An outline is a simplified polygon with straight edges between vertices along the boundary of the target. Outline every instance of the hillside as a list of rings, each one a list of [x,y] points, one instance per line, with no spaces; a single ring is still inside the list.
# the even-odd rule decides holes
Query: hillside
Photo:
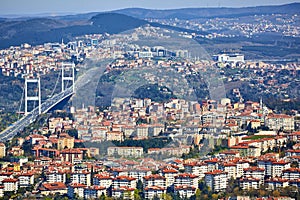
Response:
[[[138,8],[131,8],[114,11],[110,13],[96,13],[98,12],[53,17],[35,18],[28,19],[28,17],[13,19],[0,18],[0,49],[25,43],[28,43],[33,45],[42,44],[46,42],[59,42],[63,39],[67,42],[75,36],[87,34],[102,33],[106,32],[112,34],[117,33],[141,26],[149,22],[143,20],[148,18],[165,19],[175,18],[182,19],[209,18],[218,17],[237,17],[248,16],[258,14],[270,14],[279,13],[291,14],[300,13],[300,3],[294,3],[285,5],[275,6],[247,7],[248,8],[189,8],[166,10],[154,10]],[[190,32],[191,30],[184,29],[156,23],[149,23],[153,26],[172,29],[178,31]]]
[[[279,14],[291,14],[300,13],[300,3],[291,3],[293,4],[288,4],[276,6],[262,6],[256,7],[234,8],[185,8],[181,9],[161,10],[156,10],[137,8],[131,8],[114,11],[114,12],[123,14],[138,18],[144,19],[148,18],[159,19],[168,19],[172,18],[185,19],[208,18],[219,17],[233,17],[253,15],[258,14],[258,15],[265,14],[265,15],[274,13]]]
[[[32,45],[42,44],[48,42],[60,42],[63,38],[65,42],[71,40],[73,37],[88,34],[104,33],[105,32],[112,34],[117,33],[141,26],[147,23],[147,21],[136,19],[132,17],[121,14],[115,13],[101,13],[91,18],[90,20],[77,22],[75,21],[69,21],[57,20],[45,18],[40,18],[24,20],[12,21],[8,21],[0,22],[0,48],[7,48],[13,45],[20,45],[24,43],[28,43]]]

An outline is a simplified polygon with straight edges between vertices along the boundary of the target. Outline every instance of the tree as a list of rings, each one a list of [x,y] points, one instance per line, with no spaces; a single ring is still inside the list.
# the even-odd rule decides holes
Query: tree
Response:
[[[234,195],[236,196],[240,195],[240,191],[239,187],[235,187],[233,190]]]
[[[106,198],[105,194],[103,193],[102,193],[99,199],[101,200],[105,200]]]
[[[278,190],[274,190],[272,193],[273,196],[275,197],[279,197],[280,196],[280,192]]]
[[[134,191],[134,200],[141,200],[142,199],[139,193],[139,191],[140,190],[136,189]]]
[[[297,161],[293,161],[291,164],[291,167],[294,168],[299,168],[299,163]]]
[[[266,191],[261,189],[258,191],[259,198],[260,197],[264,197],[266,195]]]
[[[66,132],[70,135],[69,136],[76,138],[74,139],[78,139],[78,131],[75,129],[71,129]]]
[[[164,200],[172,200],[172,196],[169,194],[163,194],[163,196],[162,196]]]
[[[199,200],[201,199],[201,192],[199,188],[196,190],[195,196],[196,198],[194,199]]]
[[[217,200],[219,196],[218,194],[212,194],[212,199]]]
[[[160,200],[160,199],[156,194],[153,198],[153,200]]]
[[[171,196],[173,200],[181,200],[181,198],[179,192],[174,193],[174,192],[168,194],[172,195]]]

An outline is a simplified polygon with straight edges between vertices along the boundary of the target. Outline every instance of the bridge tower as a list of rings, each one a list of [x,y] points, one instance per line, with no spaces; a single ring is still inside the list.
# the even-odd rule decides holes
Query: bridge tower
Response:
[[[40,77],[38,78],[27,78],[26,76],[25,81],[25,114],[26,116],[29,112],[28,111],[28,101],[38,101],[39,114],[41,114],[41,90]],[[38,94],[33,96],[28,96],[28,83],[30,83],[37,84],[38,90]]]
[[[65,87],[65,81],[72,81],[72,89],[74,94],[75,90],[75,64],[73,63],[62,63],[62,73],[61,71],[62,77],[62,92],[64,92],[66,88]],[[65,76],[65,68],[67,68],[68,66],[69,70],[71,67],[72,72],[71,76]]]

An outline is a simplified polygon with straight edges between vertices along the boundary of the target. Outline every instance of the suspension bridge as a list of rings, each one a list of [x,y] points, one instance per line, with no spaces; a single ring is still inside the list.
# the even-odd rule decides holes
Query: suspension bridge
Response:
[[[23,92],[22,99],[24,95],[24,109],[25,109],[23,117],[0,133],[0,141],[5,141],[13,138],[18,132],[23,130],[27,126],[31,123],[35,121],[40,114],[45,113],[65,99],[71,97],[75,92],[75,65],[72,63],[62,63],[61,72],[58,76],[62,75],[61,76],[61,92],[54,95],[55,90],[58,83],[59,77],[58,77],[54,88],[52,93],[49,98],[42,103],[41,96],[41,82],[40,77],[36,78],[25,78],[25,86]],[[29,97],[28,88],[28,84],[36,84],[38,89],[35,95]],[[34,108],[30,111],[28,111],[28,102],[32,101],[38,102],[38,106]],[[65,70],[67,69],[71,70],[71,75],[66,76]],[[67,86],[70,81],[73,84],[69,87]],[[22,100],[21,103],[22,105]]]

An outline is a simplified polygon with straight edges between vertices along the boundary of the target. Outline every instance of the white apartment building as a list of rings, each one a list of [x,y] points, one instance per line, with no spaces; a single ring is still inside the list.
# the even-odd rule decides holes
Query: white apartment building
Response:
[[[109,188],[112,184],[113,178],[110,176],[106,174],[96,174],[93,179],[93,185],[101,186],[107,188]]]
[[[162,197],[165,193],[166,195],[166,188],[162,187],[154,186],[148,186],[150,187],[146,187],[144,190],[144,194],[146,199],[153,199],[155,197],[163,198]]]
[[[84,188],[84,193],[83,191],[84,197],[84,199],[95,199],[100,198],[102,194],[106,196],[107,194],[106,188],[104,187],[93,185],[95,186],[91,186]]]
[[[76,172],[73,172],[71,175],[71,183],[76,183],[83,184],[87,186],[90,186],[91,184],[91,174],[89,172],[85,171],[80,171]]]
[[[2,183],[4,187],[4,191],[17,191],[19,187],[18,183],[18,179],[10,178],[6,179],[5,178],[2,182]]]
[[[260,185],[264,184],[265,170],[263,168],[255,167],[248,167],[250,168],[245,168],[244,171],[244,177],[251,177],[256,179],[260,179],[260,183],[259,183]]]
[[[227,187],[228,181],[227,172],[226,172],[219,170],[215,170],[211,172],[206,172],[205,175],[205,181],[206,185],[212,189],[214,191],[221,191],[226,189]]]
[[[161,188],[166,188],[166,178],[160,175],[156,174],[152,175],[146,176],[143,178],[143,184],[144,188],[152,186],[163,187]]]
[[[194,162],[192,163],[185,163],[184,165],[184,169],[186,173],[188,173],[193,174],[199,176],[200,179],[205,177],[205,173],[208,172],[208,165],[203,163],[198,163]]]
[[[133,200],[134,198],[134,188],[121,187],[119,188],[113,188],[112,191],[112,197],[115,198],[129,199]]]
[[[300,178],[300,169],[298,168],[288,168],[290,169],[286,169],[282,171],[282,178],[285,179],[292,180],[296,180]]]
[[[113,178],[112,184],[112,188],[116,189],[117,188],[123,187],[124,189],[124,187],[129,188],[136,188],[137,180],[137,179],[127,176],[119,176],[115,178]]]
[[[185,174],[180,174],[176,176],[175,175],[175,180],[174,185],[175,187],[180,186],[191,186],[197,188],[198,186],[199,177],[197,175],[184,173]]]
[[[143,154],[143,148],[141,147],[118,147],[114,146],[112,147],[108,147],[107,152],[109,157],[110,156],[114,156],[129,157],[135,157],[133,158],[141,157]]]
[[[46,172],[46,181],[49,183],[53,183],[60,182],[65,183],[66,181],[66,173],[59,171],[49,171],[51,172]]]
[[[288,115],[282,114],[270,114],[266,117],[265,124],[265,125],[271,129],[272,130],[279,130],[281,129],[285,131],[292,131],[295,129],[294,124],[294,117]]]
[[[184,185],[186,186],[175,186],[174,188],[174,192],[176,193],[178,192],[181,198],[189,198],[194,195],[195,195],[196,191],[196,187],[192,186]]]
[[[239,181],[240,187],[244,190],[254,189],[258,189],[260,186],[260,184],[261,180],[257,178],[249,177],[243,177],[245,178],[241,178]]]
[[[18,176],[19,184],[20,187],[28,187],[34,184],[34,174],[32,173],[22,173],[22,174]]]

